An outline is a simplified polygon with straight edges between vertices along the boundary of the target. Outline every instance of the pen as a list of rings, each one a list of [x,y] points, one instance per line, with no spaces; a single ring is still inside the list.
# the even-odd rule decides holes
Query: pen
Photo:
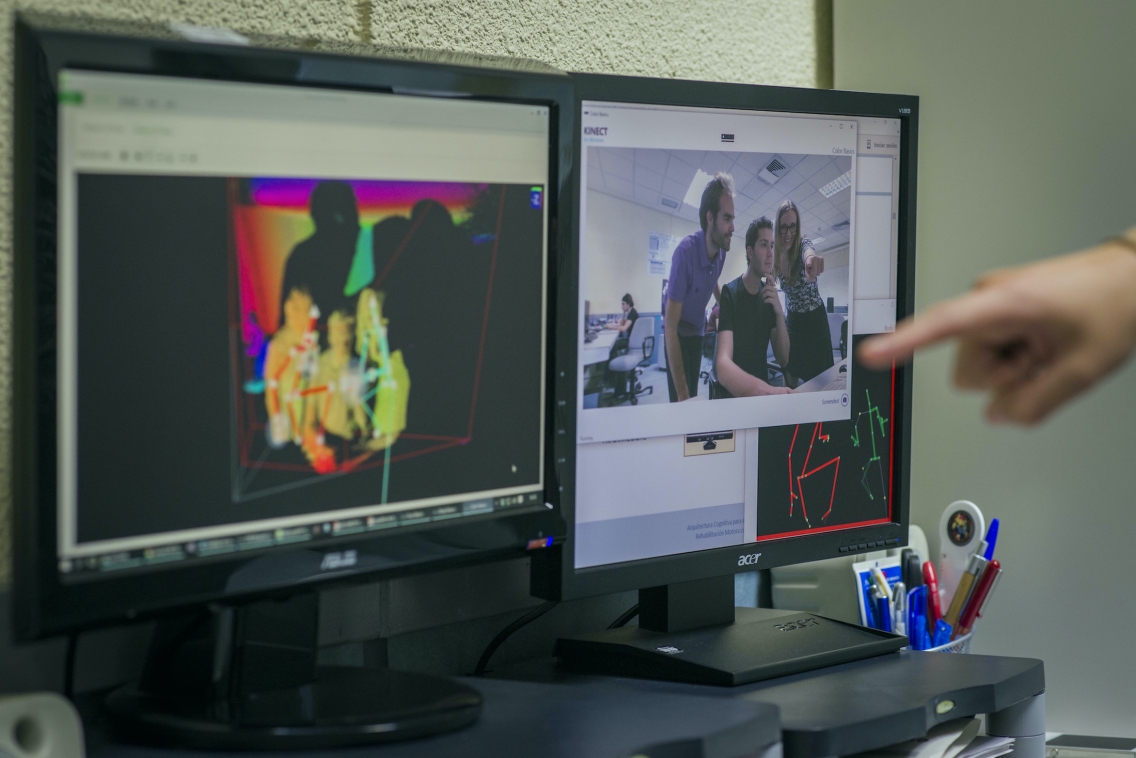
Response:
[[[941,602],[936,574],[933,563],[929,561],[923,564],[922,571],[925,584],[927,588],[927,603],[929,622],[932,625],[936,625],[942,618]]]
[[[994,518],[991,522],[986,537],[987,547],[983,557],[988,561],[993,559],[994,554],[999,532],[999,518]]]
[[[981,553],[985,548],[980,546],[980,550],[970,556],[966,570],[960,579],[956,591],[944,620],[953,627],[957,629],[959,617],[973,588],[975,582],[986,563]],[[985,545],[985,541],[981,544]]]
[[[920,561],[918,556],[912,549],[905,549],[901,554],[900,564],[902,577],[905,584],[909,589],[913,588],[922,584]]]
[[[925,630],[926,621],[924,613],[926,586],[919,586],[908,591],[907,604],[907,631],[911,644],[911,648],[916,650],[921,649],[922,639],[918,632],[918,620],[923,618]]]
[[[935,626],[932,642],[932,647],[939,647],[948,643],[952,637],[952,627],[944,621],[939,620]]]
[[[975,587],[971,599],[959,620],[956,636],[961,636],[969,633],[979,615],[982,608],[987,601],[990,593],[998,577],[1001,573],[1001,563],[995,558],[989,562],[981,577]]]
[[[913,633],[910,637],[911,645],[912,649],[919,650],[924,650],[928,647],[926,639],[927,635],[926,622],[926,617],[922,615],[918,615],[915,620],[915,624]]]
[[[875,597],[873,593],[878,589],[875,585],[873,580],[869,585],[864,587],[863,591],[864,597],[864,608],[865,624],[870,628],[879,628],[875,618]]]
[[[892,632],[892,621],[889,596],[883,593],[879,593],[877,599],[878,616],[881,622],[880,629],[885,632]]]
[[[890,596],[891,590],[883,571],[877,567],[870,568],[870,570],[872,577],[880,591],[886,596]]]
[[[907,610],[906,606],[907,596],[907,591],[904,582],[898,582],[893,587],[892,601],[893,629],[894,633],[906,636],[907,632]]]

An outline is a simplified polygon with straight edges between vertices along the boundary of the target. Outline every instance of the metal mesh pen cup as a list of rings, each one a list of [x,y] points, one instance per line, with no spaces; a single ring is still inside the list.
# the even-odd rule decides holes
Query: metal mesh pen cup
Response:
[[[973,636],[973,631],[946,644],[937,647],[929,648],[926,652],[969,653]]]

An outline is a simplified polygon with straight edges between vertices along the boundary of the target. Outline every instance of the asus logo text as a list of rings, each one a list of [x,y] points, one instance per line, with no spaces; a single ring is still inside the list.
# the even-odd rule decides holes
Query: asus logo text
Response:
[[[347,568],[355,566],[357,562],[357,550],[348,550],[341,552],[334,552],[325,554],[320,565],[320,569],[326,571]]]

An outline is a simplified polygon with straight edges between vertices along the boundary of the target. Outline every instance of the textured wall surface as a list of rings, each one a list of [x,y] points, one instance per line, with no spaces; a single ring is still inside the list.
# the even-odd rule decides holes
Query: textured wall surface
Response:
[[[921,308],[966,289],[982,272],[1091,245],[1136,223],[1132,177],[1136,172],[1136,154],[1131,147],[1136,111],[1136,50],[1129,41],[1136,24],[1136,5],[1120,0],[1078,5],[1077,14],[1063,0],[958,0],[948,4],[927,0],[863,0],[836,3],[834,46],[837,87],[910,93],[921,97],[917,249],[917,306]],[[950,501],[969,498],[1002,523],[997,555],[1007,571],[988,614],[977,627],[973,652],[1044,659],[1049,730],[1081,734],[1136,736],[1132,697],[1136,663],[1127,631],[1136,623],[1131,544],[1136,528],[1136,468],[1132,464],[1136,364],[1131,364],[1033,431],[992,427],[982,421],[982,399],[950,389],[951,350],[938,348],[915,361],[911,513],[937,550],[939,519]]]
[[[0,398],[0,530],[0,584],[7,581],[9,570],[9,497],[8,445],[20,443],[11,439],[8,403],[10,380],[9,328],[11,272],[10,211],[11,18],[18,9],[163,23],[176,22],[228,27],[235,30],[318,39],[454,50],[533,58],[569,70],[688,78],[797,86],[831,86],[831,0],[742,0],[726,5],[707,0],[674,3],[663,0],[598,0],[587,4],[566,0],[95,0],[44,0],[36,2],[0,0],[0,16],[6,26],[0,37],[0,111],[7,115],[0,119]]]

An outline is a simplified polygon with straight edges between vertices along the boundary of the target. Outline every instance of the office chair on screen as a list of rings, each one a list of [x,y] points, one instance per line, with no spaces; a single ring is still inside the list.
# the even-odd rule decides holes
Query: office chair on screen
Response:
[[[639,316],[632,326],[626,347],[617,350],[618,354],[609,360],[608,369],[615,378],[615,386],[607,404],[612,405],[628,400],[632,405],[636,405],[640,396],[653,393],[653,386],[642,387],[639,380],[643,367],[649,365],[655,346],[655,317]]]
[[[836,360],[842,360],[847,357],[847,314],[831,312],[828,312],[828,317],[831,346]]]

